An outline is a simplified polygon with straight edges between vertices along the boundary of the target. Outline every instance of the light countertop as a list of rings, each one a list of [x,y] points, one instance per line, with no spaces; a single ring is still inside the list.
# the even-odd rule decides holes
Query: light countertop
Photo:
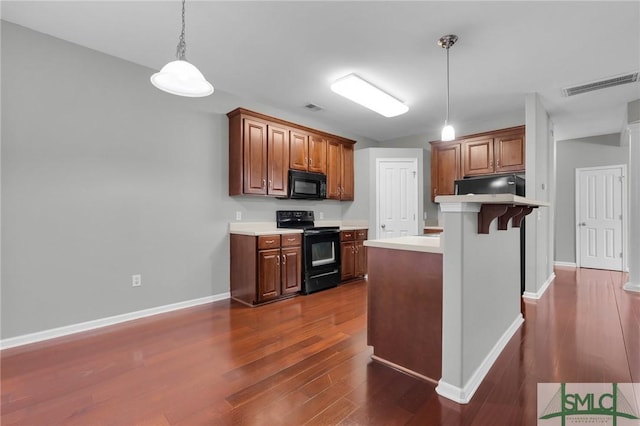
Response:
[[[368,247],[391,249],[398,250],[414,251],[430,253],[443,253],[440,243],[440,236],[431,236],[427,234],[423,236],[408,236],[388,238],[373,240],[365,240],[364,245]]]
[[[297,229],[277,228],[276,223],[274,222],[230,222],[229,227],[230,234],[236,234],[253,236],[268,235],[291,234],[301,234],[303,230]],[[339,226],[340,230],[350,231],[360,229],[368,229],[367,225],[343,225],[338,221],[316,221],[314,226]]]
[[[551,205],[547,202],[530,199],[512,194],[469,194],[467,195],[454,195],[438,196],[434,199],[436,203],[469,203],[492,204],[507,204],[533,206],[543,206],[545,207]]]

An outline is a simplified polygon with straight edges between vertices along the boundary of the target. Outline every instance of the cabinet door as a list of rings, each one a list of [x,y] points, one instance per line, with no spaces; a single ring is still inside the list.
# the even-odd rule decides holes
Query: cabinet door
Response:
[[[355,274],[355,246],[353,241],[349,242],[345,242],[341,243],[341,278],[343,281],[349,279],[354,278]]]
[[[463,176],[473,176],[490,174],[494,172],[494,141],[492,137],[484,138],[465,140],[462,145],[463,172]]]
[[[340,180],[341,172],[341,143],[330,139],[327,149],[327,198],[339,200],[340,199],[341,179]]]
[[[302,270],[301,271],[302,263],[302,250],[299,246],[297,247],[283,248],[281,252],[282,264],[282,295],[296,293],[301,290]]]
[[[265,301],[276,298],[280,295],[281,270],[280,253],[280,249],[272,249],[268,250],[263,250],[258,252],[258,301]]]
[[[461,174],[460,159],[460,143],[440,145],[432,144],[431,163],[431,200],[433,201],[436,195],[454,195],[454,181],[460,178]]]
[[[289,133],[287,129],[270,125],[268,127],[268,183],[268,195],[283,196],[287,196],[288,179],[289,157]]]
[[[354,245],[355,251],[355,255],[354,276],[362,276],[366,275],[367,271],[367,257],[366,248],[363,243],[363,241],[355,241]]]
[[[244,118],[243,139],[244,172],[243,187],[244,194],[267,194],[267,188],[266,183],[267,177],[267,126],[265,123]]]
[[[341,190],[340,192],[342,201],[350,201],[354,200],[354,148],[352,144],[341,144]]]
[[[313,172],[327,174],[327,139],[321,137],[317,135],[309,135],[309,158],[308,171]]]
[[[494,140],[494,151],[496,160],[495,171],[500,173],[504,172],[523,171],[525,170],[525,138],[524,131],[521,132],[498,136]]]
[[[303,171],[307,171],[309,159],[308,150],[308,144],[309,138],[307,134],[292,130],[290,134],[289,168]]]

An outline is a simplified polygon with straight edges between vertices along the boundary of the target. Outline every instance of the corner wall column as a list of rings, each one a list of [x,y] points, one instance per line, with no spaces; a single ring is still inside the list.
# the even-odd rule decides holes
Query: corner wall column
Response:
[[[640,123],[634,123],[628,125],[629,151],[628,183],[629,205],[628,260],[629,280],[624,286],[624,290],[631,291],[640,292],[640,223],[635,219],[640,217]]]

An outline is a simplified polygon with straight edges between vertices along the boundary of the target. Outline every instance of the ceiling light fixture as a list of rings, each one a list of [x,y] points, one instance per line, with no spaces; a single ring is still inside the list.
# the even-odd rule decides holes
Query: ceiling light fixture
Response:
[[[455,139],[455,131],[453,127],[449,123],[449,48],[455,44],[458,39],[456,35],[451,34],[443,36],[439,39],[438,43],[441,47],[446,49],[446,66],[447,64],[446,71],[447,73],[446,78],[447,92],[446,106],[447,104],[446,114],[445,125],[442,130],[441,137],[441,141],[450,141]]]
[[[168,63],[159,72],[152,75],[150,79],[152,84],[159,89],[172,94],[180,96],[193,97],[202,97],[210,95],[214,92],[213,86],[207,81],[199,70],[185,59],[186,52],[185,31],[185,0],[182,0],[182,29],[177,47],[176,54],[177,60]]]
[[[335,81],[331,86],[331,90],[340,95],[350,100],[374,111],[386,117],[394,117],[406,113],[409,108],[400,101],[367,82],[363,80],[355,74],[350,74]]]

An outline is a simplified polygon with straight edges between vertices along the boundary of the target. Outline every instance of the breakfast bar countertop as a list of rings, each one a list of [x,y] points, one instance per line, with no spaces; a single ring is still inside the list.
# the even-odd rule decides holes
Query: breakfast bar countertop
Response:
[[[443,253],[439,235],[425,235],[423,236],[408,236],[385,238],[365,241],[364,245],[368,247],[413,251],[431,253]]]

